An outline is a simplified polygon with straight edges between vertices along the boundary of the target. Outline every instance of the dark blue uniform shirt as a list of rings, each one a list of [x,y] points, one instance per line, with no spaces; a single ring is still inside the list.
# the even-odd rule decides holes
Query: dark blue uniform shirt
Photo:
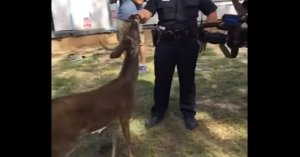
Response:
[[[216,11],[217,7],[212,1],[213,0],[149,0],[144,8],[152,13],[152,17],[156,13],[158,13],[159,22],[158,25],[169,27],[171,30],[174,29],[183,29],[191,27],[195,27],[197,26],[197,22],[198,12],[201,11],[204,15],[208,16],[212,12]]]

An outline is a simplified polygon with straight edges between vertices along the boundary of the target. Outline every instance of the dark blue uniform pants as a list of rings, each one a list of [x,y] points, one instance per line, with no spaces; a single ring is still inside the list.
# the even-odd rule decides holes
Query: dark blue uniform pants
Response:
[[[154,100],[154,105],[152,108],[152,116],[163,116],[168,108],[169,102],[170,90],[175,67],[176,65],[177,67],[178,74],[180,86],[180,109],[184,117],[194,117],[196,113],[195,108],[195,69],[198,56],[199,52],[199,46],[196,39],[192,39],[188,40],[183,40],[160,41],[156,46],[154,58],[155,74]]]

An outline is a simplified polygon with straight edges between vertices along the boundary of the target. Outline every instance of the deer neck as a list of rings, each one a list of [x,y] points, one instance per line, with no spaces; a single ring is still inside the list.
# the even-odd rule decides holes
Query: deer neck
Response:
[[[119,78],[121,78],[125,80],[132,81],[136,81],[138,77],[139,69],[139,56],[140,55],[131,53],[133,51],[127,50],[126,51],[125,56],[122,67],[121,71],[119,75]],[[140,53],[140,49],[139,47],[139,51]]]

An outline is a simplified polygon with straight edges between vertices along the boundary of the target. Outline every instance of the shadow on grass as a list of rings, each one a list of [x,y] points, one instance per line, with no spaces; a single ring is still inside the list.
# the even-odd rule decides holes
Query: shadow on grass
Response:
[[[248,110],[247,103],[247,64],[240,59],[234,59],[220,58],[222,59],[217,59],[209,63],[211,70],[208,72],[198,73],[196,77],[197,91],[197,111],[203,114],[198,114],[198,119],[204,119],[199,121],[200,126],[198,129],[207,139],[223,149],[222,152],[227,152],[228,156],[247,157],[247,119],[248,115],[247,110]],[[207,113],[207,117],[203,116]]]
[[[173,81],[168,112],[166,113],[165,118],[158,126],[147,130],[140,127],[144,127],[144,120],[149,116],[153,102],[152,94],[153,90],[153,83],[149,81],[145,81],[139,82],[138,93],[138,103],[132,115],[132,132],[137,134],[133,138],[134,144],[137,148],[137,156],[154,157],[164,156],[169,157],[173,156],[190,157],[217,157],[221,156],[232,157],[247,157],[247,64],[238,59],[228,59],[219,57],[209,62],[204,62],[210,67],[210,71],[200,72],[196,75],[197,93],[198,93],[196,102],[198,111],[196,118],[199,123],[199,127],[193,131],[187,131],[184,126],[179,109],[179,104],[178,100],[179,90],[178,82],[174,80]],[[208,56],[216,56],[214,55],[205,55]]]

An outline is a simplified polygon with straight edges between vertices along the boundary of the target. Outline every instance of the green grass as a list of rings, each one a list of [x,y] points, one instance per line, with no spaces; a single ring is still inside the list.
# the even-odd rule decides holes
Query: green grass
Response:
[[[197,113],[196,118],[199,123],[199,127],[193,131],[189,131],[185,129],[181,116],[178,103],[179,89],[177,74],[174,74],[174,78],[171,92],[169,109],[163,121],[156,127],[149,129],[144,129],[144,120],[150,115],[150,109],[153,104],[153,85],[154,81],[153,68],[153,52],[148,52],[148,63],[149,69],[148,73],[140,75],[137,84],[137,103],[132,114],[131,125],[132,142],[136,149],[136,157],[247,157],[247,57],[241,54],[237,59],[228,59],[221,55],[214,53],[214,49],[208,48],[199,57],[196,81],[197,87]],[[94,89],[111,80],[116,77],[120,69],[122,63],[121,59],[110,60],[107,55],[87,57],[84,61],[73,63],[63,60],[52,67],[52,98],[70,94]],[[81,142],[78,147],[69,157],[110,157],[111,148],[109,139],[103,135],[94,134],[82,137]],[[119,130],[118,141],[117,156],[120,157],[126,156],[127,150],[123,136]]]

